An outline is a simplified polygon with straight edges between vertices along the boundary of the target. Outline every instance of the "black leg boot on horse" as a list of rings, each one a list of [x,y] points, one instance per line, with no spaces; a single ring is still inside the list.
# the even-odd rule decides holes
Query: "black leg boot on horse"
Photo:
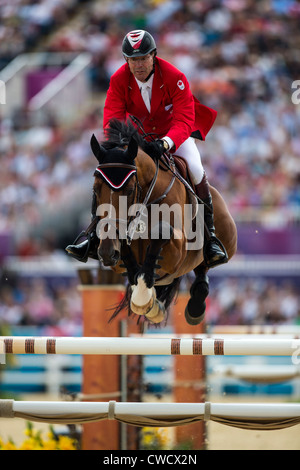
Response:
[[[77,237],[72,245],[68,245],[65,249],[66,253],[79,261],[86,263],[89,257],[98,260],[97,249],[99,242],[96,232],[96,228],[99,218],[96,214],[97,206],[95,193],[93,193],[91,213],[92,217],[92,221],[85,231],[82,231]],[[78,244],[76,243],[85,236],[85,240]]]
[[[191,287],[190,292],[191,296],[185,310],[185,317],[188,323],[192,325],[198,325],[203,321],[206,308],[206,304],[205,300],[209,293],[209,280],[207,273],[210,268],[226,263],[228,260],[228,256],[224,247],[220,240],[215,235],[212,199],[206,174],[205,173],[201,182],[195,186],[196,194],[200,198],[204,205],[204,240],[203,253],[204,259],[203,263],[194,270],[196,277]]]

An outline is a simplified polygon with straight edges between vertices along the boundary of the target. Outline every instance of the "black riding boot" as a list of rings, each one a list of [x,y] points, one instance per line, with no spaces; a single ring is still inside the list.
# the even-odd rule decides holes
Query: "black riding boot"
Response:
[[[210,192],[208,181],[205,172],[202,180],[199,184],[195,186],[196,193],[203,202],[204,204],[204,221],[205,225],[204,230],[204,245],[203,249],[204,261],[207,267],[210,268],[214,267],[218,265],[226,263],[228,260],[228,256],[226,251],[223,245],[219,239],[215,236],[215,232],[213,212],[212,198]]]
[[[79,234],[72,245],[68,245],[65,249],[66,253],[79,261],[86,263],[90,256],[90,258],[98,259],[97,249],[99,242],[96,232],[96,228],[99,218],[96,214],[97,206],[95,193],[93,193],[92,206],[91,212],[92,216],[92,219],[91,223],[87,229]],[[84,241],[77,245],[77,241],[84,237],[87,237]]]

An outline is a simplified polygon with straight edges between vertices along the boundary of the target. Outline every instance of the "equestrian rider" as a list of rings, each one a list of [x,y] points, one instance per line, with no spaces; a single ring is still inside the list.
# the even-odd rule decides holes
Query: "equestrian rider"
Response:
[[[103,127],[106,127],[111,119],[126,121],[129,115],[137,117],[142,123],[146,133],[157,134],[158,139],[146,144],[144,150],[154,158],[160,158],[164,152],[169,151],[183,158],[187,163],[195,188],[196,193],[204,204],[204,217],[206,226],[205,255],[206,265],[210,267],[223,263],[227,256],[215,236],[212,201],[208,181],[201,160],[200,154],[194,139],[204,140],[215,120],[217,112],[201,104],[192,94],[187,80],[184,74],[168,62],[158,57],[154,38],[148,31],[136,30],[128,33],[123,40],[122,50],[126,63],[122,66],[112,75],[104,107]],[[70,245],[65,249],[70,255],[81,261],[87,261],[86,250],[88,241],[86,240],[78,245]],[[92,213],[96,211],[94,206]]]

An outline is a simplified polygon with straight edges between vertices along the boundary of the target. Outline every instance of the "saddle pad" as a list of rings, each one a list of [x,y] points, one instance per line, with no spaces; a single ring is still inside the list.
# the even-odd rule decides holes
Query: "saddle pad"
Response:
[[[195,193],[195,187],[191,177],[190,176],[189,169],[186,162],[182,157],[175,155],[173,155],[175,165],[177,170],[181,176],[183,178],[186,180],[193,190]],[[189,200],[193,207],[193,211],[192,218],[194,219],[197,213],[198,209],[198,202],[195,196],[188,190],[187,189]]]
[[[195,191],[195,189],[194,185],[190,176],[189,169],[186,162],[182,157],[175,155],[173,155],[174,160],[176,168],[181,176],[187,181],[194,191]]]

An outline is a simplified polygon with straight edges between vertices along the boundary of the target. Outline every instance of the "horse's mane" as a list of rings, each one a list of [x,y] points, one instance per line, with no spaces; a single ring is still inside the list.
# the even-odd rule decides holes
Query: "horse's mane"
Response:
[[[128,145],[132,137],[135,139],[139,146],[139,147],[143,148],[145,143],[144,139],[138,132],[138,130],[129,120],[125,122],[117,119],[113,119],[109,121],[109,125],[105,129],[105,139],[101,144],[104,148],[109,149],[114,148],[118,146],[122,147]]]

